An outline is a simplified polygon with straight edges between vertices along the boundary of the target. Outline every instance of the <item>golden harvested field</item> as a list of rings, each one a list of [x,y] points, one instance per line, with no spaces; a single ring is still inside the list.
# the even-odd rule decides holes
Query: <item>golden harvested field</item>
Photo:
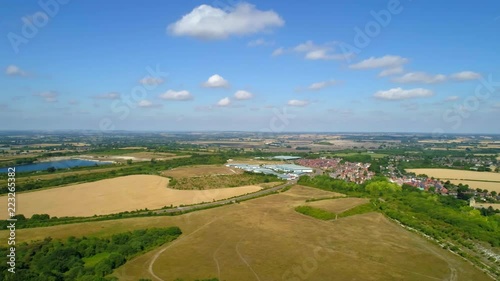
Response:
[[[407,169],[408,172],[413,172],[417,174],[425,174],[431,177],[442,179],[454,179],[473,180],[496,181],[500,181],[500,173],[488,172],[480,172],[465,170],[441,169],[425,168],[423,169]]]
[[[198,165],[200,166],[181,167],[161,172],[163,176],[169,176],[174,178],[195,177],[203,176],[208,175],[222,175],[241,174],[244,172],[240,169],[230,168],[223,165]]]
[[[308,199],[324,197],[333,193],[310,188],[296,186],[286,192],[222,207],[204,210],[173,217],[148,217],[75,224],[31,229],[18,229],[16,238],[19,242],[51,236],[55,238],[65,238],[71,236],[105,236],[116,233],[149,227],[179,226],[184,232],[177,240],[129,261],[112,274],[120,279],[137,281],[140,277],[155,280],[173,280],[180,278],[187,280],[216,277],[220,280],[413,280],[470,280],[481,281],[490,279],[459,257],[402,228],[377,212],[353,216],[332,222],[325,222],[296,213],[292,208]],[[4,230],[0,232],[0,240],[7,238],[8,232]]]
[[[408,172],[413,172],[417,174],[425,174],[431,177],[437,178],[441,180],[449,180],[453,183],[456,184],[460,183],[465,184],[469,184],[470,187],[475,189],[479,188],[484,189],[491,191],[496,190],[494,191],[500,192],[500,173],[488,172],[480,172],[464,170],[440,169],[407,169]]]
[[[305,205],[322,209],[331,212],[338,214],[348,210],[362,204],[368,203],[370,201],[365,198],[342,198],[338,199],[333,199],[325,200],[310,202],[306,203]]]
[[[134,175],[63,187],[18,194],[16,199],[17,205],[17,213],[30,217],[34,214],[46,213],[52,216],[88,216],[110,214],[139,209],[158,209],[172,204],[174,206],[200,203],[223,199],[257,191],[262,188],[258,186],[247,186],[206,190],[177,190],[168,188],[168,178],[150,175]],[[0,202],[7,207],[7,196],[0,196]],[[0,219],[7,219],[7,212],[0,213]]]
[[[500,191],[500,182],[489,182],[477,181],[457,180],[451,180],[449,181],[455,184],[463,183],[461,184],[468,184],[470,188],[477,189],[477,188],[481,189],[485,189],[491,192],[492,191],[496,191],[498,194]]]

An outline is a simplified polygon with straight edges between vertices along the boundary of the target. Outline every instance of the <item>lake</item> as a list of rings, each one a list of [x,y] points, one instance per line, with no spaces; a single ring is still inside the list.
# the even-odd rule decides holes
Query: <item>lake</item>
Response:
[[[15,166],[17,172],[45,171],[50,167],[53,167],[57,169],[64,169],[76,167],[85,167],[99,165],[103,165],[112,164],[112,162],[100,162],[87,160],[75,159],[64,160],[47,162],[42,162]],[[6,173],[8,168],[9,167],[0,168],[0,173]]]

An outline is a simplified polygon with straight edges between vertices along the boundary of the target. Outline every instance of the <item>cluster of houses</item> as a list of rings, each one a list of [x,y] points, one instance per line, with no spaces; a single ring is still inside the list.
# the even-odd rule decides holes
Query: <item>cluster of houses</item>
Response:
[[[342,179],[348,181],[354,182],[359,184],[363,183],[367,180],[371,179],[375,174],[375,173],[369,170],[371,163],[351,162],[343,161],[339,158],[335,158],[329,159],[321,158],[323,159],[301,159],[296,161],[296,163],[306,166],[310,167],[319,168],[325,170],[331,170],[330,177],[335,178]]]
[[[401,186],[404,184],[410,185],[420,190],[427,191],[431,189],[438,193],[445,195],[450,195],[455,196],[457,195],[456,191],[451,191],[446,188],[439,180],[435,179],[428,178],[422,179],[407,176],[399,177],[392,176],[389,180],[392,182],[397,184]]]

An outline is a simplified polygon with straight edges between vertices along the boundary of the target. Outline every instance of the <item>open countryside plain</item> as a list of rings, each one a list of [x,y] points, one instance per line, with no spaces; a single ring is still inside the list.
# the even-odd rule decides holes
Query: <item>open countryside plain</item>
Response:
[[[141,209],[158,209],[172,204],[174,206],[210,202],[257,191],[263,188],[256,186],[244,186],[232,188],[225,188],[206,190],[177,190],[168,188],[169,179],[161,176],[145,175],[133,175],[99,181],[19,194],[17,196],[17,213],[30,217],[34,214],[48,214],[52,216],[88,216],[110,214]],[[0,196],[0,202],[7,207],[7,196]],[[3,212],[0,216],[1,220],[7,218],[7,213]]]
[[[465,170],[442,169],[425,168],[421,169],[407,169],[408,172],[412,172],[418,175],[421,174],[425,174],[430,177],[434,177],[443,181],[449,180],[457,185],[458,183],[469,184],[473,189],[479,188],[483,189],[485,188],[491,191],[495,191],[500,192],[500,173],[488,172],[480,172]]]
[[[379,213],[372,213],[340,219],[333,222],[325,222],[296,213],[293,208],[308,199],[332,194],[327,192],[305,187],[296,186],[287,192],[237,204],[190,214],[184,219],[178,218],[181,229],[185,229],[183,236],[173,243],[139,257],[118,269],[115,275],[121,280],[135,280],[140,277],[155,280],[173,280],[179,277],[189,281],[201,278],[217,277],[221,280],[436,280],[490,280],[489,278],[458,257],[389,221]],[[347,202],[336,200],[326,200],[333,205],[338,201],[342,210]],[[209,244],[205,237],[210,237]],[[355,263],[356,270],[352,270]]]
[[[364,204],[369,202],[369,200],[365,198],[340,198],[338,199],[332,199],[309,202],[302,205],[305,205],[313,207],[318,208],[334,213],[340,213],[355,207],[359,205]]]
[[[208,175],[225,175],[240,174],[244,172],[240,169],[235,169],[227,167],[223,165],[198,165],[200,166],[182,167],[172,169],[162,172],[162,175],[168,176],[176,178],[189,177],[196,177]]]
[[[154,280],[174,280],[179,277],[188,280],[212,277],[217,277],[221,280],[413,280],[491,280],[487,276],[459,257],[435,245],[418,235],[407,231],[378,213],[370,213],[348,217],[329,222],[319,220],[294,212],[294,206],[304,204],[306,199],[328,197],[336,194],[307,187],[296,186],[286,192],[226,206],[170,217],[148,217],[83,223],[17,230],[18,242],[42,239],[47,236],[55,238],[66,238],[70,236],[105,236],[130,230],[154,227],[179,226],[184,233],[179,239],[129,261],[113,273],[121,280],[137,280],[142,277]],[[0,232],[0,239],[7,239],[8,232],[4,230]],[[326,200],[335,205],[336,200]]]

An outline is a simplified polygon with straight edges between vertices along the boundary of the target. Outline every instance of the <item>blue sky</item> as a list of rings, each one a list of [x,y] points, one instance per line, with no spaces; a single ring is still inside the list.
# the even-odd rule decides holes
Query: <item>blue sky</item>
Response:
[[[485,133],[499,133],[500,105],[500,1],[484,1],[479,5],[466,1],[445,2],[415,1],[224,1],[80,1],[58,0],[22,2],[8,0],[2,2],[0,12],[0,68],[2,129],[183,130],[230,130],[283,132],[287,131]]]

